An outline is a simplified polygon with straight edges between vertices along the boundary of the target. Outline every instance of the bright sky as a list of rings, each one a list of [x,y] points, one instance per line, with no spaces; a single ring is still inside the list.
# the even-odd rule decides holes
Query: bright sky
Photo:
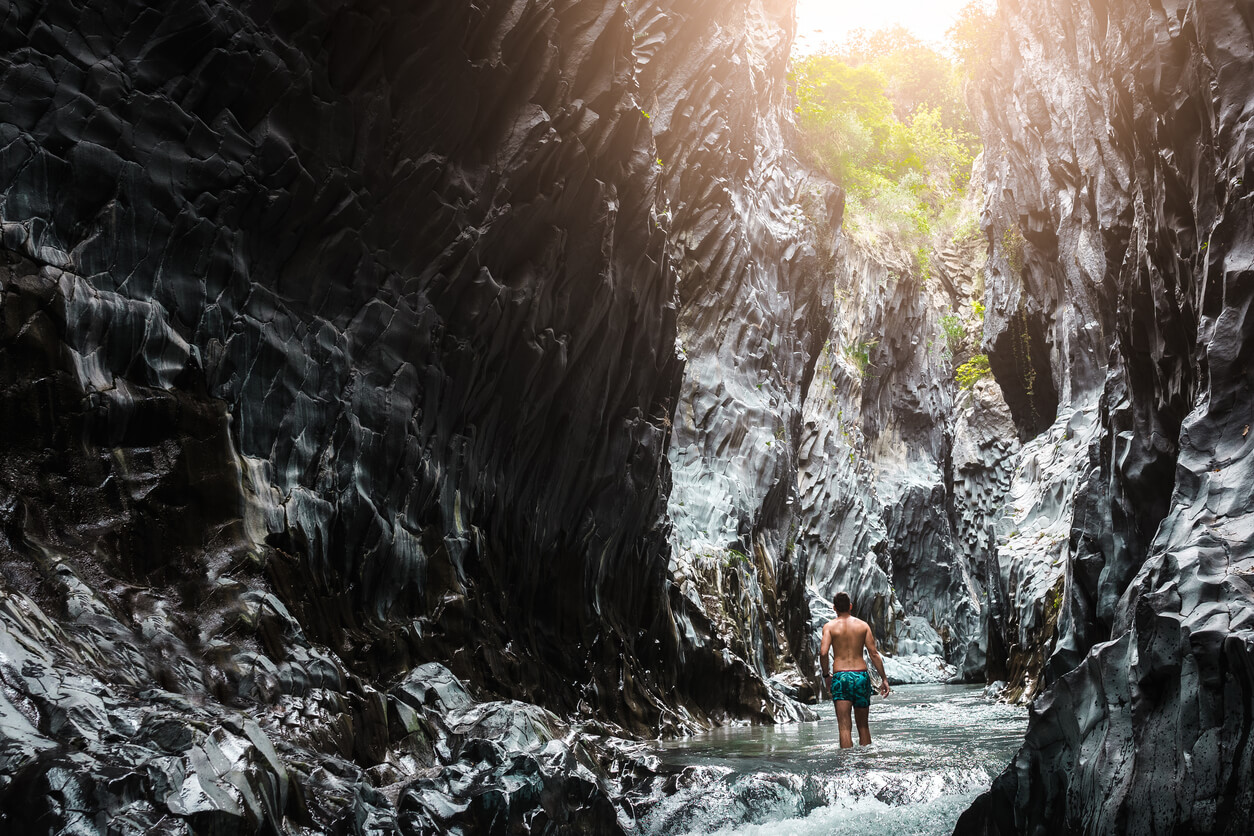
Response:
[[[860,28],[872,31],[901,24],[922,40],[939,43],[943,42],[945,33],[968,0],[797,0],[797,36],[793,52],[803,54],[816,51],[826,42],[840,43],[852,31]]]

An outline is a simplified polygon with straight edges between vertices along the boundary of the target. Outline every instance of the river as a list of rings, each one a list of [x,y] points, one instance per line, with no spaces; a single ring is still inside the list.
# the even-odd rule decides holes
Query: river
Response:
[[[1026,710],[988,700],[978,686],[922,685],[898,687],[887,699],[874,698],[871,709],[872,745],[839,751],[837,723],[830,706],[819,722],[771,726],[728,727],[690,738],[660,743],[655,753],[663,770],[675,776],[665,795],[653,798],[640,822],[642,833],[657,836],[695,835],[744,836],[831,834],[846,836],[949,836],[960,813],[1007,765],[1023,739],[1027,718]]]

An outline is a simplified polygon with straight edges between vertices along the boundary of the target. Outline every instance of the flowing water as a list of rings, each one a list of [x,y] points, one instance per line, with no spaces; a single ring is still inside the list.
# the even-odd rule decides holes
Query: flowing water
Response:
[[[887,699],[874,698],[869,715],[873,744],[842,751],[838,747],[838,727],[830,704],[820,722],[772,726],[728,727],[700,736],[660,744],[656,754],[660,766],[674,777],[664,793],[653,797],[641,822],[643,833],[671,836],[682,834],[761,836],[768,834],[840,834],[844,836],[949,836],[961,811],[1005,768],[1023,740],[1027,717],[1025,709],[997,703],[983,696],[979,686],[922,685],[897,687]]]

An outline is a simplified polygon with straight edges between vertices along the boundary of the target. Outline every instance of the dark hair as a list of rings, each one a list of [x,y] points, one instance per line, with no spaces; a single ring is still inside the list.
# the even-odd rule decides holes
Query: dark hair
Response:
[[[835,594],[833,601],[836,612],[841,613],[849,612],[851,609],[851,600],[849,596],[846,592],[842,591]]]

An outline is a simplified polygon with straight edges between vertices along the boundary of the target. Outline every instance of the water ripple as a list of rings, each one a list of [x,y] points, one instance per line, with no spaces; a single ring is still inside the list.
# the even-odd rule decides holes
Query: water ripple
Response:
[[[1021,742],[1027,715],[1022,709],[985,700],[977,686],[903,686],[886,700],[877,700],[871,710],[872,746],[839,750],[836,719],[830,712],[819,722],[780,726],[730,727],[692,738],[660,744],[656,753],[666,781],[652,784],[634,799],[642,835],[675,836],[682,834],[728,834],[830,833],[838,829],[843,835],[895,833],[918,836],[950,833],[959,814],[1003,769]]]

